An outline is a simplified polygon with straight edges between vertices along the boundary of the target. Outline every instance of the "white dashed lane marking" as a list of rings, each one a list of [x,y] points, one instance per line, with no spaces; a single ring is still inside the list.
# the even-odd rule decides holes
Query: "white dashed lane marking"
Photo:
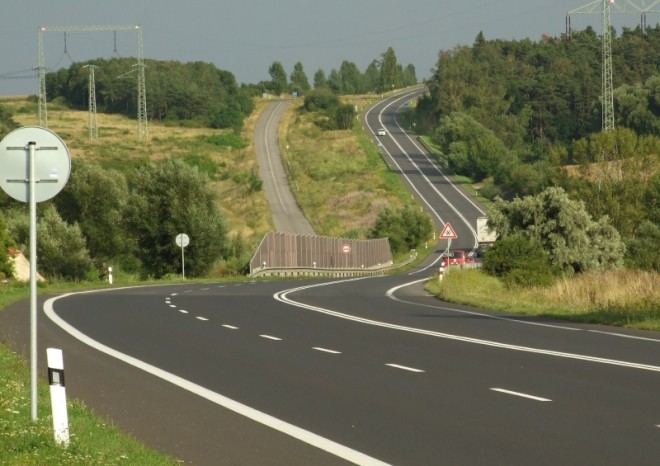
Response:
[[[502,393],[520,397],[537,401],[547,402],[552,401],[552,400],[545,398],[540,397],[527,394],[508,390],[499,388],[491,388],[492,391],[494,391]]]
[[[391,363],[384,364],[390,367],[408,371],[418,373],[422,373],[426,371],[419,369],[400,365]]]
[[[201,321],[208,321],[209,319],[204,317],[198,316],[195,317],[195,318]]]
[[[188,314],[189,312],[186,310],[181,309],[178,311],[184,314]]]
[[[222,327],[224,327],[228,329],[234,330],[238,330],[238,327],[226,324],[223,324]]]
[[[333,354],[341,354],[341,352],[339,351],[329,349],[318,347],[312,347],[312,349],[322,352]]]
[[[265,339],[267,339],[275,341],[280,341],[283,339],[274,336],[266,335],[258,335],[261,337]]]

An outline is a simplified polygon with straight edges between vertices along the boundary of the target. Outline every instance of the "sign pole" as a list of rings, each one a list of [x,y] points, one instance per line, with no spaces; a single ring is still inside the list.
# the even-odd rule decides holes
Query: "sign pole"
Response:
[[[184,252],[185,246],[182,245],[181,247],[182,263],[182,279],[185,280],[185,263]]]
[[[37,229],[35,164],[36,142],[31,141],[28,143],[29,153],[29,200],[30,234],[30,313],[30,324],[31,346],[30,355],[31,379],[31,418],[34,422],[38,419],[37,402],[37,285]]]
[[[40,127],[23,127],[12,131],[0,141],[0,186],[10,197],[29,204],[29,222],[30,226],[29,239],[30,286],[30,370],[31,400],[30,404],[31,418],[35,422],[38,418],[37,361],[37,232],[37,202],[48,200],[61,191],[68,179],[71,168],[70,155],[63,141],[53,131]],[[37,158],[36,151],[53,151],[51,155]]]

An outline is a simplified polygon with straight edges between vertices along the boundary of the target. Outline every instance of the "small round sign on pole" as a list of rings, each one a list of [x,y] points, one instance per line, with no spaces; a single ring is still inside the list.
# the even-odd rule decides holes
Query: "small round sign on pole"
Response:
[[[189,245],[190,241],[189,237],[186,233],[181,233],[176,236],[175,241],[177,245],[181,248],[182,260],[182,277],[185,281],[185,263],[184,248]]]

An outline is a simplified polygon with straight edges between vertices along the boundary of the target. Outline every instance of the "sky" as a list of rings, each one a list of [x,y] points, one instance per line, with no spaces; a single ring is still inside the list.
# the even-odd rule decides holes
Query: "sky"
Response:
[[[328,75],[333,68],[338,69],[344,60],[355,63],[362,72],[391,46],[402,66],[414,65],[419,80],[430,77],[440,51],[449,50],[458,45],[471,45],[481,30],[487,39],[517,40],[527,38],[537,42],[543,34],[558,36],[565,32],[566,13],[593,2],[589,0],[238,0],[231,2],[220,0],[3,0],[0,4],[0,95],[38,94],[38,81],[34,70],[38,63],[38,27],[43,26],[85,26],[140,25],[143,33],[145,59],[207,62],[234,74],[238,83],[254,83],[271,79],[267,70],[275,60],[281,62],[289,75],[299,61],[311,82],[316,71],[321,69]],[[90,59],[137,56],[137,32],[131,30],[112,32],[67,32],[43,32],[44,61],[47,69],[53,71]],[[570,19],[574,30],[591,26],[600,33],[600,14],[573,14]],[[612,24],[618,30],[638,25],[639,13],[612,14]],[[646,20],[649,26],[660,22],[660,13],[649,13]]]

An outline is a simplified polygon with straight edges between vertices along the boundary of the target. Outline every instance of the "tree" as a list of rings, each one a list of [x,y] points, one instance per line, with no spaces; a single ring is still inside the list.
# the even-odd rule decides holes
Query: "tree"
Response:
[[[440,126],[434,131],[433,138],[448,158],[450,168],[460,174],[472,177],[478,181],[496,174],[499,165],[508,159],[514,158],[494,132],[479,123],[472,117],[464,113],[453,113],[441,119]]]
[[[509,286],[542,286],[551,284],[554,280],[554,274],[548,259],[548,254],[538,241],[531,240],[523,234],[517,233],[496,241],[494,245],[486,250],[483,263],[483,270],[488,274],[499,277]]]
[[[327,80],[325,74],[325,73],[322,69],[318,69],[316,73],[314,75],[314,87],[315,89],[324,88],[328,86]]]
[[[315,89],[306,94],[304,100],[304,108],[308,111],[330,110],[339,106],[339,97],[327,88],[318,88],[320,89]]]
[[[374,225],[370,230],[368,234],[369,238],[380,238],[387,237],[393,254],[407,253],[409,250],[417,248],[430,236],[433,228],[431,220],[428,215],[411,206],[409,206],[397,211],[387,206],[379,211]]]
[[[396,55],[392,47],[389,47],[382,55],[380,71],[380,91],[388,91],[400,87],[400,82],[399,69]]]
[[[186,272],[190,277],[202,276],[209,271],[215,261],[227,253],[229,245],[227,237],[228,226],[217,206],[215,196],[209,185],[209,179],[205,174],[179,160],[168,158],[158,163],[149,163],[139,168],[129,180],[130,200],[127,211],[131,235],[137,243],[137,254],[143,265],[143,275],[159,278],[169,273],[177,273],[181,268],[181,252],[175,243],[175,237],[181,233],[186,233],[190,238],[190,244],[186,249]]]
[[[281,62],[276,61],[273,62],[268,71],[271,78],[270,85],[270,90],[276,95],[280,95],[287,90],[288,86],[287,75]]]
[[[362,84],[362,76],[359,70],[355,64],[346,60],[344,60],[341,65],[339,71],[341,82],[341,92],[344,94],[356,94],[362,92],[363,87]]]
[[[86,243],[92,257],[97,258],[101,262],[105,262],[126,252],[127,245],[125,231],[124,214],[128,199],[128,185],[125,177],[120,171],[103,169],[100,165],[77,157],[73,162],[70,180],[62,191],[53,201],[63,219],[70,224],[78,224],[81,231],[86,239]]]
[[[304,71],[303,66],[301,62],[298,62],[294,65],[294,69],[291,74],[290,79],[291,86],[291,90],[298,93],[299,95],[304,93],[311,88],[307,76]]]
[[[587,212],[583,202],[571,200],[562,188],[550,187],[537,195],[517,198],[510,202],[498,198],[488,216],[490,226],[498,232],[500,238],[518,234],[539,243],[548,254],[550,264],[557,269],[567,273],[581,272],[619,267],[623,263],[625,247],[617,231],[610,225],[608,217],[603,217],[595,222]]]
[[[350,129],[352,126],[353,120],[355,116],[355,109],[353,105],[349,104],[342,104],[336,108],[335,113],[335,122],[338,129],[345,130]]]

